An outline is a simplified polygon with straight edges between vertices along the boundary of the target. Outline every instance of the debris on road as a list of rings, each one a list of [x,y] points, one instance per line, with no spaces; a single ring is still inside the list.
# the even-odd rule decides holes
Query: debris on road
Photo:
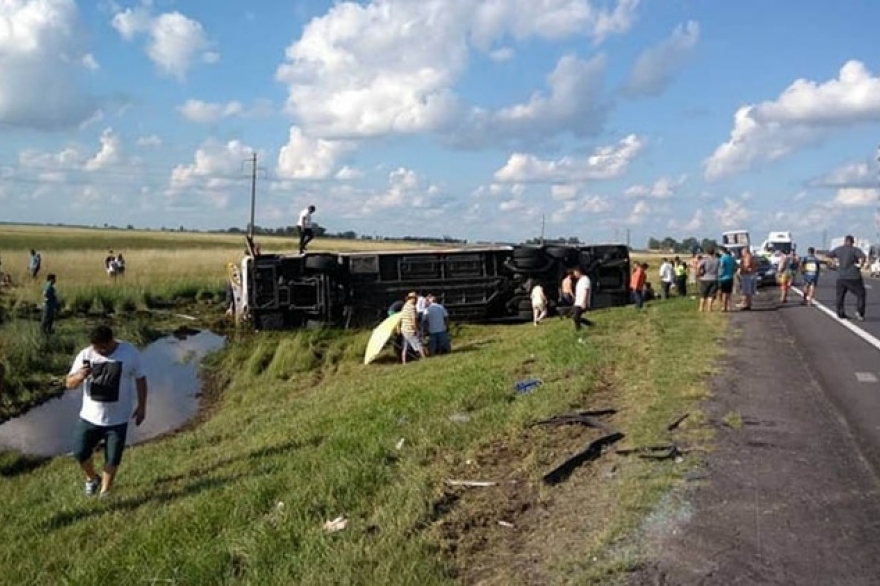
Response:
[[[508,528],[514,528],[514,526],[512,523],[505,521],[498,521],[498,525]]]
[[[450,416],[449,420],[455,423],[465,423],[471,420],[470,416],[467,413],[461,412],[460,413],[456,413]]]

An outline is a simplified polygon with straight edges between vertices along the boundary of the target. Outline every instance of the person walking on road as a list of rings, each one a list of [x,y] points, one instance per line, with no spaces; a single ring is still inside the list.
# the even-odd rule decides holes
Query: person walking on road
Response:
[[[810,306],[814,305],[815,289],[818,283],[820,268],[819,258],[815,256],[815,247],[809,247],[806,256],[800,261],[800,269],[803,276],[804,296],[802,303]]]
[[[792,256],[790,253],[781,253],[776,262],[777,281],[780,291],[780,297],[779,302],[783,304],[787,303],[794,276],[792,268],[793,267]]]
[[[92,496],[100,490],[100,496],[107,496],[111,490],[122,458],[129,420],[133,419],[138,426],[144,421],[146,414],[147,382],[139,351],[130,343],[116,340],[112,329],[104,324],[94,328],[89,335],[90,345],[79,352],[65,381],[67,389],[83,388],[82,406],[76,426],[74,456],[86,476],[85,495]],[[104,440],[104,467],[101,475],[97,474],[92,461],[93,450]]]
[[[312,221],[312,215],[316,210],[315,205],[309,205],[306,209],[302,210],[298,219],[298,227],[300,234],[299,251],[300,255],[304,253],[309,242],[314,239],[314,235]]]
[[[854,237],[848,234],[844,240],[844,244],[829,252],[828,257],[837,260],[836,303],[837,315],[839,319],[848,319],[845,310],[845,300],[847,292],[852,292],[856,297],[856,320],[865,321],[866,291],[861,268],[866,259],[864,252],[859,248],[854,246]]]
[[[757,261],[750,250],[745,249],[742,253],[738,269],[740,280],[740,286],[742,299],[738,307],[740,310],[747,311],[751,310],[753,299],[757,289],[756,282]]]

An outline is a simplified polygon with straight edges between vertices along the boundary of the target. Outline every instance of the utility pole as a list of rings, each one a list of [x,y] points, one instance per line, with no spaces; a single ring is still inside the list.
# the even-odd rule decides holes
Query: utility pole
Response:
[[[248,164],[250,168],[249,173],[251,186],[250,193],[250,220],[247,233],[250,240],[253,240],[255,229],[255,210],[256,188],[256,183],[258,172],[265,170],[257,166],[257,153],[253,152],[252,156],[247,159],[244,164]]]

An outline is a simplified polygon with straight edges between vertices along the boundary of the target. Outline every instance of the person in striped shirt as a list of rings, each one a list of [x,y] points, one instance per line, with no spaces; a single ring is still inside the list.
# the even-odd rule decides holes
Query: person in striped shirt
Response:
[[[402,310],[402,318],[400,326],[400,331],[403,338],[403,346],[401,356],[401,362],[405,364],[407,360],[408,349],[411,348],[414,352],[418,353],[421,358],[425,358],[425,352],[420,340],[419,327],[416,304],[419,295],[415,291],[408,293],[407,298]]]

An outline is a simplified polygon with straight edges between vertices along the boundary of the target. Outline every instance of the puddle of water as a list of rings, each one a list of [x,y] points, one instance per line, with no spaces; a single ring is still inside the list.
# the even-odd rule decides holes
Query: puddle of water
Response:
[[[206,354],[223,346],[225,341],[223,337],[205,330],[188,336],[169,336],[156,341],[141,352],[148,380],[147,417],[139,427],[130,422],[126,445],[139,443],[180,427],[197,412],[201,385],[198,375],[198,363]],[[0,425],[0,449],[12,449],[31,456],[49,457],[72,452],[74,427],[82,402],[82,390],[70,391],[31,410],[24,415]]]

